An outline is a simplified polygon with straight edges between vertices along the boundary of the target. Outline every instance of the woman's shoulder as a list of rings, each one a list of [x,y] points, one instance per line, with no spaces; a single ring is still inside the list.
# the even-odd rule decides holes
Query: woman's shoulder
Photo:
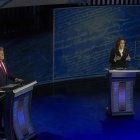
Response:
[[[114,47],[110,50],[115,51],[119,50],[118,49],[117,47]]]
[[[129,51],[129,48],[127,47],[124,48],[125,51]]]

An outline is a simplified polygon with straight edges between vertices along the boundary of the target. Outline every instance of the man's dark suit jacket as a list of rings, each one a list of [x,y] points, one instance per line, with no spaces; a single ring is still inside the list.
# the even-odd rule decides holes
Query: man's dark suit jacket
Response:
[[[126,59],[129,53],[130,56],[129,52],[129,49],[125,47],[123,51],[123,55],[122,58],[120,52],[119,53],[119,49],[120,48],[116,47],[112,49],[110,53],[110,58],[111,68],[127,68],[127,64]],[[121,59],[115,62],[114,61],[115,54],[116,56],[120,56],[121,57]]]
[[[1,67],[0,70],[0,87],[8,84],[8,79],[14,81],[15,77],[9,73],[6,66],[4,62],[3,62],[5,67],[7,71],[7,75],[6,79],[3,73]]]
[[[8,72],[7,68],[4,62],[3,62],[7,72],[7,77],[5,77],[3,73],[1,67],[0,70],[0,87],[3,86],[7,85],[8,83],[8,79],[14,81],[15,79],[16,78],[9,73]],[[0,131],[2,128],[2,120],[4,105],[4,101],[3,99],[0,103]]]

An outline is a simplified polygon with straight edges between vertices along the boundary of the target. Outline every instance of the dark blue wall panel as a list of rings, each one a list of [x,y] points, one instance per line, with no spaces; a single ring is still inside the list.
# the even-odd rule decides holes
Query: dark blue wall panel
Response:
[[[52,33],[42,33],[44,34],[32,35],[26,36],[13,39],[4,40],[4,41],[0,43],[4,46],[5,50],[5,57],[9,71],[17,77],[24,79],[26,81],[28,81],[37,80],[39,84],[44,83],[52,82],[52,58],[53,58],[52,54]]]
[[[140,68],[139,61],[134,60],[135,45],[135,41],[140,40],[140,17],[139,19],[140,11],[140,6],[98,6],[92,7],[65,8],[63,8],[54,10],[54,34],[55,32],[54,39],[54,66],[53,70],[54,72],[53,76],[54,80],[58,80],[83,77],[92,76],[105,75],[106,71],[104,69],[110,66],[109,61],[109,56],[111,48],[115,46],[116,41],[118,37],[123,37],[126,39],[128,48],[130,49],[132,60],[129,66],[132,67]]]
[[[108,61],[109,59],[110,49],[115,46],[115,43],[118,37],[122,36],[126,39],[128,48],[130,49],[132,60],[129,66],[131,67],[135,67],[140,69],[140,53],[139,49],[140,35],[140,6],[95,6],[91,7],[59,8],[54,10],[54,16],[53,14],[54,22],[54,35],[52,35],[52,31],[48,32],[41,33],[28,35],[28,33],[22,36],[16,37],[9,39],[0,39],[0,45],[4,46],[5,50],[6,59],[9,70],[18,77],[25,79],[27,81],[37,80],[40,83],[49,83],[54,81],[74,79],[85,77],[93,77],[103,75],[106,73],[105,68],[109,67],[110,65]],[[137,51],[135,54],[135,42],[137,42]],[[135,61],[134,56],[138,57]],[[52,36],[54,36],[54,43],[53,41]]]

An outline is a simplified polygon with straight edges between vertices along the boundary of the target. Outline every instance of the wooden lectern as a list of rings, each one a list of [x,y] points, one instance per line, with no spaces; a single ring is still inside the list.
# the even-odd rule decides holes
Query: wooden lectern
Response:
[[[1,92],[4,92],[4,95],[12,95],[7,97],[9,98],[5,98],[4,111],[4,130],[6,138],[6,139],[13,140],[17,139],[20,140],[27,140],[36,135],[35,134],[31,121],[30,114],[31,100],[32,96],[32,92],[34,85],[38,82],[34,81],[27,84],[20,86],[13,84],[7,85],[3,87],[1,87]],[[15,137],[16,135],[16,139]]]
[[[135,83],[136,75],[140,70],[131,70],[125,69],[123,70],[108,70],[109,74],[110,92],[110,112],[112,116],[121,115],[133,115],[134,113],[134,106],[133,95]]]

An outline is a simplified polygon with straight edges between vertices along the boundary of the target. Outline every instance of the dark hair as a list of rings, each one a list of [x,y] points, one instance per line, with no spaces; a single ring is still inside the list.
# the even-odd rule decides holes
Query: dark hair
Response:
[[[4,51],[4,49],[1,45],[0,47],[0,51]]]
[[[121,37],[117,39],[116,43],[116,47],[119,47],[120,43],[121,40],[125,40],[124,41],[126,40],[122,37]],[[126,43],[125,41],[125,45],[126,47]]]

